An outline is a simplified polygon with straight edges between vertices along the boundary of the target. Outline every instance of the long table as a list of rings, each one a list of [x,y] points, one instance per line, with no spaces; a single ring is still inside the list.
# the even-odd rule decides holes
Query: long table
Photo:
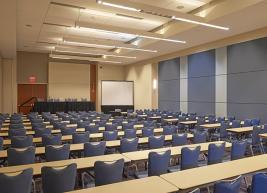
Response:
[[[73,159],[58,161],[46,162],[23,165],[13,166],[4,167],[0,168],[0,173],[4,173],[15,172],[27,169],[28,168],[33,168],[33,175],[35,176],[39,176],[41,173],[41,168],[45,166],[54,167],[58,167],[68,165],[74,163],[78,164],[77,165],[77,169],[80,170],[89,169],[94,167],[94,163],[97,161],[112,161],[120,159],[124,159],[125,163],[129,163],[130,161],[129,159],[120,154],[108,154],[110,155],[106,155],[91,157],[81,158]]]
[[[158,193],[166,193],[177,192],[178,190],[175,186],[169,183],[161,178],[157,176],[151,176],[153,177],[148,177],[140,179],[125,181],[119,183],[115,183],[96,187],[79,190],[77,190],[69,192],[70,193],[126,193],[124,192],[131,193],[151,193],[149,192]]]
[[[243,175],[267,169],[267,156],[266,154],[260,155],[252,157],[245,158],[238,160],[232,161],[211,165],[190,169],[177,172],[170,173],[162,175],[160,177],[174,185],[179,189],[179,193],[182,192],[186,192],[191,190],[197,187],[203,187],[218,181],[235,177],[241,175]]]

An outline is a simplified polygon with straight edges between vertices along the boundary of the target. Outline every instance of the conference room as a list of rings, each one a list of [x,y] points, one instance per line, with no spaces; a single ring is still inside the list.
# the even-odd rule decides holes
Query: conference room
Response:
[[[267,91],[266,87],[267,75],[267,0],[7,0],[0,3],[0,193],[213,193],[267,193]]]

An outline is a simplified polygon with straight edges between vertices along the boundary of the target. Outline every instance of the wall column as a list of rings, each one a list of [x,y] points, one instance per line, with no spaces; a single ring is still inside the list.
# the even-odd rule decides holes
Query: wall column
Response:
[[[180,57],[180,110],[183,112],[187,113],[188,111],[188,65],[187,56],[182,56],[184,57]]]
[[[216,49],[216,76],[215,80],[216,86],[215,85],[216,90],[215,97],[215,108],[216,116],[227,116],[227,47],[224,47]]]
[[[151,79],[152,83],[152,109],[158,109],[158,63],[154,63],[153,65],[152,63],[152,81]]]

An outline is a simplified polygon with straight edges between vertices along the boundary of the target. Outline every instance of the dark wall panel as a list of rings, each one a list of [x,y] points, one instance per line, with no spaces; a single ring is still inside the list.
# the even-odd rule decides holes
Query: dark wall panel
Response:
[[[203,52],[194,54],[188,56],[188,112],[195,112],[199,114],[215,114],[215,50],[211,50]]]
[[[228,58],[228,72],[227,89],[228,105],[227,103],[228,114],[235,115],[239,119],[241,119],[257,117],[261,118],[264,122],[267,122],[267,91],[266,87],[267,79],[267,38],[262,38],[255,40],[246,42],[229,46],[227,50]]]
[[[158,87],[159,91],[159,108],[162,110],[167,110],[178,111],[180,108],[180,61],[179,57],[174,59],[160,62],[159,65],[158,69],[159,85]]]

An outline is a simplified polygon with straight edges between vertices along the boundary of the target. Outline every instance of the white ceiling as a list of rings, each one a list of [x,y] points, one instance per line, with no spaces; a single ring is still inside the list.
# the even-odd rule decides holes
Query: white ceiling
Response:
[[[137,6],[145,3],[148,9],[149,6],[160,13],[167,10],[171,13],[183,14],[187,18],[191,17],[214,24],[230,27],[230,31],[226,31],[194,25],[183,22],[175,22],[168,18],[141,12],[135,12],[117,8],[110,7],[98,4],[95,0],[43,0],[39,1],[33,0],[17,0],[17,41],[17,50],[24,51],[45,52],[50,53],[52,49],[59,48],[71,52],[72,56],[76,52],[117,55],[137,57],[135,58],[107,57],[107,60],[118,61],[122,64],[129,64],[166,54],[181,50],[205,43],[231,36],[267,26],[267,0],[261,0],[192,0],[139,0],[123,1]],[[158,50],[157,53],[134,51],[132,50],[102,49],[90,47],[85,48],[83,47],[66,45],[63,41],[64,38],[80,38],[81,40],[88,41],[102,42],[102,44],[127,45],[127,42],[134,39],[136,35],[106,32],[87,28],[85,29],[79,29],[75,28],[77,22],[87,23],[87,26],[98,24],[103,26],[125,29],[147,32],[159,27],[158,31],[153,31],[154,35],[163,34],[164,38],[169,38],[186,41],[187,43],[183,44],[142,38],[132,42],[132,46],[136,46],[140,49]],[[204,7],[202,11],[193,11],[202,6]],[[106,0],[112,2],[121,0]],[[127,17],[119,16],[121,15],[127,15]],[[195,16],[191,14],[192,10]]]

